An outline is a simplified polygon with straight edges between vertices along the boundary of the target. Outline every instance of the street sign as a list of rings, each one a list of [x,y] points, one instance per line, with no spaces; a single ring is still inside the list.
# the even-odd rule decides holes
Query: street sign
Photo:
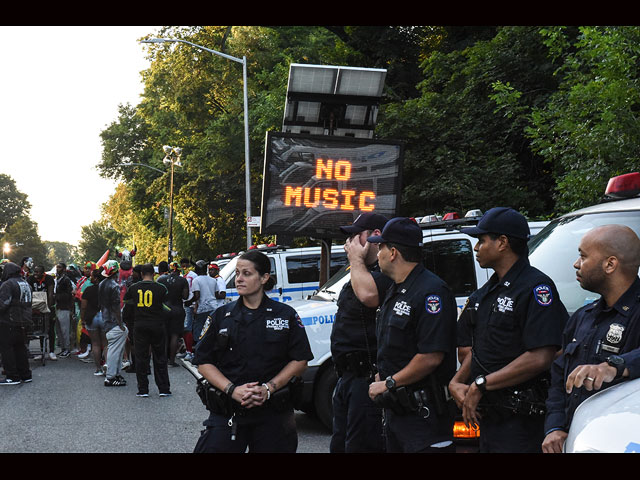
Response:
[[[374,212],[390,218],[397,215],[399,209],[403,152],[402,143],[391,141],[344,137],[268,132],[266,139],[262,205],[260,226],[262,234],[280,234],[326,238],[338,238],[343,237],[338,227],[352,223],[360,213]]]

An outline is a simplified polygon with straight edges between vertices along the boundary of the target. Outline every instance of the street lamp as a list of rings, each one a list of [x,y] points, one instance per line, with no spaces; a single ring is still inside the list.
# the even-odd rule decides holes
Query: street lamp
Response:
[[[168,262],[173,261],[173,188],[174,166],[182,167],[180,160],[183,150],[179,147],[173,147],[166,145],[162,147],[165,154],[163,161],[164,165],[170,165],[170,195],[169,218],[168,256]],[[148,168],[163,174],[165,173],[165,171],[146,164],[130,162],[126,161],[119,164],[121,166],[140,166]]]
[[[11,251],[11,247],[14,246],[22,246],[25,244],[17,242],[13,244],[8,243],[10,242],[5,242],[3,246],[3,256],[2,258],[3,260],[7,258],[8,253]]]
[[[182,153],[182,149],[179,147],[173,147],[166,145],[162,147],[166,157],[162,160],[164,164],[170,165],[170,195],[169,218],[169,228],[168,251],[168,262],[170,263],[173,259],[173,188],[174,166],[183,166],[180,162],[180,157]]]
[[[243,68],[243,89],[244,111],[244,126],[245,148],[245,188],[246,210],[247,222],[251,216],[250,187],[249,146],[248,107],[247,80],[247,66],[246,55],[240,59],[202,46],[182,39],[154,38],[146,40],[141,40],[141,43],[184,43],[222,57],[242,64]],[[251,247],[251,227],[247,223],[247,248]]]

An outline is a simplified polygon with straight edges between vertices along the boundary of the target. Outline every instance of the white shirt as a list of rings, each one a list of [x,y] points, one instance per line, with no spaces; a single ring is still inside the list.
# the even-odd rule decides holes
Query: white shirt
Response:
[[[200,292],[196,313],[202,313],[214,311],[218,307],[217,299],[215,295],[218,290],[218,281],[207,274],[205,275],[199,275],[194,278],[192,284],[192,292]]]

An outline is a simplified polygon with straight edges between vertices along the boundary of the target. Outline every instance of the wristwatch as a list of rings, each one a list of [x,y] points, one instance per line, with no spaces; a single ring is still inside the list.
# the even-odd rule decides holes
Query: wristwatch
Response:
[[[613,379],[617,379],[621,378],[626,367],[624,358],[618,355],[610,355],[606,360],[606,362],[617,370],[616,377]]]
[[[486,391],[486,380],[485,376],[481,375],[480,375],[476,377],[475,382],[476,385],[480,391],[480,392],[485,393]]]
[[[385,380],[385,384],[386,388],[390,391],[395,389],[396,387],[396,381],[391,377],[393,376],[388,376]]]

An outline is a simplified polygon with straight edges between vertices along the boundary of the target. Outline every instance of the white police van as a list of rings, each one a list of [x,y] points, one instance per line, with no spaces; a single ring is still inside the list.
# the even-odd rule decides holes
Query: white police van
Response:
[[[325,283],[321,289],[308,299],[289,302],[299,314],[306,329],[314,357],[303,377],[304,384],[305,412],[313,413],[330,429],[332,421],[332,395],[337,379],[331,358],[330,343],[330,335],[337,308],[337,299],[342,288],[350,279],[349,267],[347,264]],[[443,220],[422,218],[420,224],[423,229],[423,265],[442,278],[452,288],[460,312],[469,295],[484,284],[493,273],[492,269],[481,268],[475,259],[474,249],[477,239],[461,233],[458,229],[477,223],[482,214],[478,211],[473,211],[477,214],[461,219]],[[532,236],[549,222],[530,222],[530,229]],[[475,432],[460,431],[460,435],[476,437]]]
[[[552,278],[558,289],[560,298],[570,314],[586,304],[598,299],[599,295],[582,289],[576,279],[573,265],[578,257],[578,245],[583,235],[595,227],[610,224],[620,224],[628,226],[640,236],[640,173],[635,172],[610,179],[602,202],[561,216],[549,223],[530,243],[530,262]],[[640,452],[640,379],[622,383],[597,393],[582,403],[577,409],[564,448],[565,452],[605,452],[609,453]]]
[[[289,302],[306,298],[319,288],[321,247],[307,247],[293,248],[271,244],[252,247],[264,253],[269,257],[271,268],[270,275],[276,279],[275,287],[266,294],[277,301]],[[229,261],[220,269],[220,276],[224,279],[226,286],[226,302],[237,300],[238,294],[235,285],[235,268],[239,254],[231,257]],[[347,263],[347,256],[342,245],[332,245],[329,273],[329,277],[334,274]]]

